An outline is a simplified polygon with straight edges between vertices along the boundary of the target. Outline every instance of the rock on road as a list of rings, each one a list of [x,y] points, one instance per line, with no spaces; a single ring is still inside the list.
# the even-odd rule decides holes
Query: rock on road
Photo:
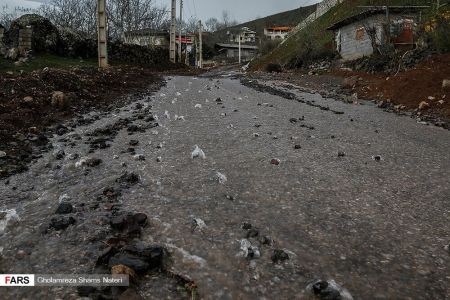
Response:
[[[172,254],[171,270],[195,281],[200,299],[309,299],[308,284],[317,279],[334,280],[349,291],[355,299],[448,299],[450,294],[450,254],[446,248],[450,242],[450,132],[440,128],[418,124],[412,119],[384,112],[371,104],[353,105],[294,90],[277,89],[296,94],[293,99],[256,91],[231,78],[172,77],[157,94],[110,113],[99,113],[92,124],[75,127],[74,131],[53,140],[54,148],[63,150],[57,159],[49,152],[30,166],[30,171],[15,176],[0,185],[0,210],[15,210],[16,214],[0,232],[1,271],[32,274],[90,273],[98,256],[99,245],[108,235],[108,212],[98,196],[126,171],[139,175],[139,182],[122,190],[119,197],[121,210],[143,212],[149,216],[149,225],[143,229],[141,240],[146,243],[162,245]],[[129,118],[149,105],[160,126],[140,130],[143,118],[133,118],[135,127],[122,128],[106,141],[107,145],[89,153],[89,133],[123,118]],[[41,230],[51,221],[62,197],[73,204],[76,223],[61,231],[45,233]],[[140,286],[139,293],[148,299],[181,298],[187,295],[147,278]],[[76,289],[53,288],[30,290],[7,290],[8,296],[30,298],[36,295],[76,297]],[[71,154],[99,158],[103,161],[91,164],[72,159]],[[204,151],[205,157],[190,157],[196,145]],[[226,181],[219,182],[218,174],[226,175]],[[311,101],[310,105],[296,99]]]

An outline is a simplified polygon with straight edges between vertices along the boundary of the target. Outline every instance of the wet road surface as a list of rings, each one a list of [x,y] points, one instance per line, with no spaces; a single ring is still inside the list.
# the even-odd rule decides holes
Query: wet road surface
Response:
[[[383,112],[371,104],[353,105],[294,90],[295,100],[260,92],[240,84],[239,80],[184,77],[168,78],[167,86],[151,97],[137,99],[139,103],[108,113],[91,113],[94,122],[53,140],[54,150],[64,150],[64,158],[57,160],[53,151],[31,165],[29,172],[17,175],[0,184],[0,209],[5,211],[0,228],[1,272],[55,274],[92,272],[99,253],[99,246],[109,235],[109,211],[98,197],[126,171],[138,174],[139,183],[123,189],[119,198],[121,210],[146,213],[150,224],[142,230],[141,241],[164,246],[172,255],[171,271],[197,283],[199,298],[207,299],[310,299],[305,287],[317,278],[332,279],[349,291],[355,299],[448,299],[450,294],[450,255],[445,246],[450,243],[450,132],[440,128],[418,124],[412,119]],[[171,287],[169,283],[147,277],[138,288],[139,293],[148,299],[185,298],[190,296],[185,291]],[[61,231],[44,232],[61,200],[73,203],[76,223]],[[60,297],[77,298],[76,290],[67,288],[3,290],[10,298]],[[127,118],[139,128],[121,127],[113,134],[108,131],[107,147],[91,150],[92,133],[117,123],[120,118]],[[97,166],[83,165],[83,157],[100,158],[103,162]],[[157,120],[159,127],[148,126],[144,119],[151,111]],[[196,144],[205,152],[205,159],[190,157]],[[273,261],[274,250],[282,250],[290,259]],[[226,182],[219,182],[218,173],[226,177]]]

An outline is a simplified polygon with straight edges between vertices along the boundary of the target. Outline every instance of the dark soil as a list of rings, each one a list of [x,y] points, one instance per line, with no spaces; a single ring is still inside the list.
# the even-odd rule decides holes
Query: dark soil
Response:
[[[4,74],[0,74],[0,151],[6,152],[6,156],[0,158],[0,178],[6,177],[10,175],[27,169],[27,163],[40,156],[39,151],[48,150],[48,136],[71,130],[60,124],[65,120],[75,117],[92,110],[104,111],[123,106],[134,97],[124,97],[157,89],[163,84],[163,80],[159,73],[143,68],[121,66],[102,70],[91,68],[75,68],[67,70],[53,69],[35,71],[19,76]],[[69,104],[63,109],[52,105],[52,94],[56,91],[63,92]],[[190,71],[181,70],[185,73]]]
[[[442,90],[442,83],[444,79],[450,79],[450,53],[433,57],[404,72],[401,72],[395,76],[390,76],[382,74],[369,74],[360,72],[336,71],[332,74],[344,77],[350,77],[354,76],[358,78],[352,87],[353,91],[358,93],[358,97],[373,100],[383,100],[388,101],[396,105],[404,105],[405,109],[412,110],[418,109],[420,103],[425,100],[431,107],[422,113],[429,114],[446,118],[450,118],[450,90]],[[437,101],[444,100],[442,104]],[[431,101],[428,97],[433,97]]]

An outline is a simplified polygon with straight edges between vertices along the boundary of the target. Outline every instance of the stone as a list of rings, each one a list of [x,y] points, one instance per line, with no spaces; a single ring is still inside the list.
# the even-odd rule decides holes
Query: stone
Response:
[[[134,270],[127,266],[123,265],[115,265],[111,267],[111,274],[114,275],[128,275],[129,277],[132,281],[136,281],[137,277],[137,276]]]
[[[449,90],[450,88],[450,79],[444,79],[442,83],[442,89],[447,90]]]
[[[69,97],[66,96],[63,92],[59,91],[56,91],[52,93],[51,100],[51,105],[56,108],[61,109],[66,109],[70,106],[70,102]]]
[[[115,230],[120,231],[128,235],[140,235],[142,226],[143,228],[147,223],[148,218],[146,214],[140,213],[133,214],[131,213],[123,214],[111,217],[110,222],[111,227]]]
[[[271,164],[273,165],[277,165],[277,167],[280,163],[280,160],[275,158],[271,160]]]
[[[343,84],[344,87],[347,88],[352,88],[357,84],[358,80],[358,76],[351,76],[353,77],[348,77],[344,79]]]
[[[144,155],[140,154],[135,155],[133,156],[134,160],[139,161],[144,161],[146,160]]]
[[[279,249],[275,249],[273,252],[272,256],[271,258],[274,263],[277,263],[285,261],[289,259],[289,255],[283,250]]]
[[[446,102],[444,100],[440,100],[436,103],[440,104],[438,105],[442,105]]]
[[[34,99],[34,98],[30,96],[27,96],[23,98],[23,101],[26,103],[32,103]]]
[[[130,140],[129,143],[130,146],[135,146],[139,144],[139,141],[137,140]]]
[[[292,123],[296,123],[299,121],[295,118],[290,118],[289,122],[290,121]]]
[[[55,150],[57,151],[53,152],[53,156],[58,160],[60,160],[64,158],[65,157],[65,153],[64,150],[60,149],[61,150]]]
[[[65,202],[61,202],[63,203],[60,203],[55,213],[58,214],[69,214],[73,212],[73,208],[72,204]]]
[[[122,176],[115,180],[117,182],[124,186],[129,186],[137,184],[140,181],[139,176],[134,173],[131,173],[125,172]]]
[[[425,110],[429,108],[430,106],[431,105],[427,102],[425,101],[421,101],[423,102],[420,102],[418,109],[421,110]]]
[[[2,151],[0,151],[0,158],[3,158],[7,156],[6,152]]]
[[[345,152],[341,151],[338,151],[338,157],[345,157],[346,156]]]
[[[253,238],[258,236],[259,234],[259,230],[258,230],[254,228],[250,229],[249,229],[246,234],[246,238]]]
[[[294,150],[295,148],[297,150],[302,148],[300,144],[299,146],[298,144],[294,146]]]
[[[88,167],[95,167],[101,164],[102,162],[102,160],[98,158],[90,158],[86,159],[86,162],[85,162]]]
[[[327,281],[319,279],[314,281],[305,288],[318,298],[322,300],[353,300],[353,298],[349,292],[345,289],[340,286],[333,280],[329,280]]]
[[[118,253],[111,257],[109,261],[109,265],[111,268],[116,265],[124,265],[128,267],[137,273],[141,273],[141,274],[147,271],[150,267],[149,263],[147,262],[143,259],[136,255],[124,252],[125,253]]]
[[[57,216],[59,217],[52,218],[50,223],[49,227],[54,229],[58,231],[61,230],[63,230],[76,223],[76,221],[73,217],[69,217]]]

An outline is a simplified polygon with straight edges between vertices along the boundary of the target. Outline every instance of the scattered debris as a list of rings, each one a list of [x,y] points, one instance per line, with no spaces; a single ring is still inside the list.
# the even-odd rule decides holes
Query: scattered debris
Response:
[[[258,247],[252,245],[250,241],[246,239],[242,239],[241,241],[240,239],[240,249],[239,256],[252,259],[255,258],[259,258],[261,255],[259,250]]]
[[[277,165],[277,166],[282,162],[278,159],[275,158],[271,160],[271,164],[273,165]]]
[[[376,161],[381,161],[382,159],[383,158],[379,155],[376,155],[372,156],[372,159]]]
[[[276,249],[273,252],[272,256],[271,258],[274,263],[277,263],[282,262],[289,259],[289,255],[284,250]]]
[[[197,108],[201,109],[202,107],[202,105],[201,104],[197,104],[193,107],[196,108]]]
[[[218,182],[221,184],[225,184],[227,181],[228,180],[226,176],[223,174],[219,172],[216,173],[218,180]]]
[[[329,280],[327,281],[319,279],[314,281],[306,287],[306,290],[310,292],[320,299],[323,300],[353,300],[353,298],[349,292],[344,288],[340,286],[333,280]]]
[[[206,159],[206,156],[204,152],[201,148],[199,148],[197,144],[196,146],[195,144],[193,152],[191,154],[191,158],[193,159],[197,158]]]

